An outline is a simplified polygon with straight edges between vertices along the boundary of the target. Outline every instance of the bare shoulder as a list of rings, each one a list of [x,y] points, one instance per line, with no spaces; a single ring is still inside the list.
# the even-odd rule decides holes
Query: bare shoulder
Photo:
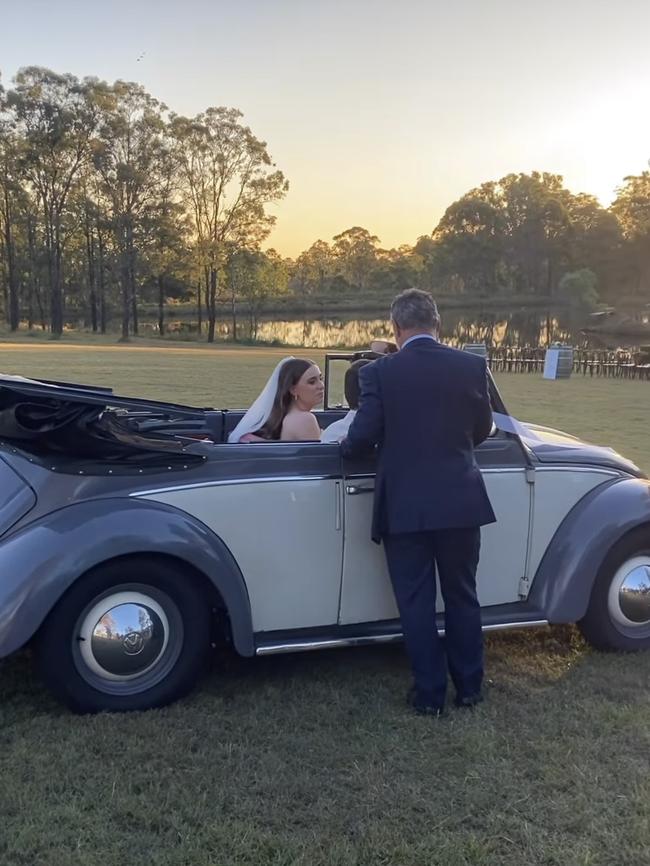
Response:
[[[288,441],[294,440],[301,441],[314,441],[320,439],[321,431],[315,416],[312,412],[307,412],[298,410],[289,412],[283,421],[281,435],[281,440]]]

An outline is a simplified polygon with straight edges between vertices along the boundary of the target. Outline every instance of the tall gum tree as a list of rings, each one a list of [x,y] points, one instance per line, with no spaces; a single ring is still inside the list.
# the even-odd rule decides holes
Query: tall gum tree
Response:
[[[3,292],[5,303],[5,316],[12,332],[18,330],[20,318],[19,283],[17,270],[15,237],[16,227],[16,199],[19,189],[19,180],[17,176],[17,143],[13,118],[6,112],[5,93],[0,82],[0,234],[1,238],[0,247],[1,252],[0,261],[4,266]]]
[[[128,340],[131,327],[135,335],[138,331],[137,290],[138,253],[143,234],[143,222],[157,205],[165,180],[166,137],[165,106],[150,96],[140,84],[118,81],[107,91],[103,104],[99,133],[93,144],[93,164],[101,179],[100,187],[108,206],[113,237],[118,252],[121,294],[122,340]]]
[[[191,119],[180,116],[172,116],[171,129],[175,142],[187,204],[192,214],[196,256],[204,275],[209,342],[214,341],[216,325],[216,306],[220,288],[220,278],[232,245],[254,249],[269,233],[276,219],[266,211],[267,206],[282,199],[288,190],[288,184],[282,172],[276,169],[268,153],[266,143],[256,138],[248,127],[241,123],[242,113],[233,108],[212,107]]]
[[[618,191],[617,197],[612,206],[612,210],[619,220],[627,245],[632,267],[631,281],[634,294],[650,296],[650,171],[644,171],[639,175],[626,177],[623,185]]]
[[[13,113],[21,146],[19,166],[38,199],[41,208],[48,263],[50,307],[50,327],[53,335],[58,336],[62,334],[64,322],[64,284],[63,267],[64,225],[68,200],[76,180],[89,156],[91,140],[97,125],[98,113],[98,97],[103,87],[96,79],[88,78],[81,81],[71,74],[60,75],[48,69],[33,66],[21,69],[14,79],[14,88],[6,93],[7,106]]]
[[[367,288],[369,276],[377,261],[377,246],[380,238],[368,232],[364,227],[354,226],[333,237],[333,251],[343,275],[349,283],[363,291]]]

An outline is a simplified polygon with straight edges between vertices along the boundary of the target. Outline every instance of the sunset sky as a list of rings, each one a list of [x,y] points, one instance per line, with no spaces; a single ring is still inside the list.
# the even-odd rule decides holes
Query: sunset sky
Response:
[[[268,242],[285,255],[295,255],[319,238],[326,240],[350,226],[361,225],[380,237],[385,248],[411,242],[432,230],[448,205],[472,187],[512,171],[546,170],[563,174],[570,190],[594,193],[607,205],[624,176],[646,170],[650,156],[650,2],[646,0],[539,0],[446,0],[321,0],[139,0],[103,2],[4,0],[0,4],[0,69],[5,87],[21,65],[44,65],[59,72],[138,81],[175,112],[191,115],[211,105],[236,106],[291,182],[288,196],[275,210],[279,222]]]

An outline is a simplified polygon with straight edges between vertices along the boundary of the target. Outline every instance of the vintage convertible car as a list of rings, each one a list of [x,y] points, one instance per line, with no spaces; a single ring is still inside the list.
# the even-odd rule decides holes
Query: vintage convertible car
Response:
[[[212,644],[223,639],[244,656],[399,640],[400,626],[381,548],[369,540],[375,455],[353,461],[342,460],[338,445],[315,443],[225,444],[241,413],[116,397],[109,389],[3,377],[0,381],[0,658],[31,643],[40,672],[50,689],[76,711],[132,710],[164,705],[191,689]],[[650,484],[636,466],[610,449],[589,445],[561,432],[539,427],[502,424],[476,452],[499,521],[484,530],[478,581],[485,630],[575,622],[597,649],[632,650],[650,648]],[[344,409],[328,406],[318,414],[322,428],[342,416]],[[349,355],[330,355],[326,367],[330,391],[334,365],[347,363]],[[495,385],[491,382],[493,410],[508,417]]]

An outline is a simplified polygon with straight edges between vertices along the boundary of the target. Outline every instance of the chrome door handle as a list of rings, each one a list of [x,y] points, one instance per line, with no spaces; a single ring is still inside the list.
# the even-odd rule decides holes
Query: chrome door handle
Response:
[[[346,485],[346,493],[349,495],[356,495],[368,493],[374,493],[374,486],[366,486]]]

